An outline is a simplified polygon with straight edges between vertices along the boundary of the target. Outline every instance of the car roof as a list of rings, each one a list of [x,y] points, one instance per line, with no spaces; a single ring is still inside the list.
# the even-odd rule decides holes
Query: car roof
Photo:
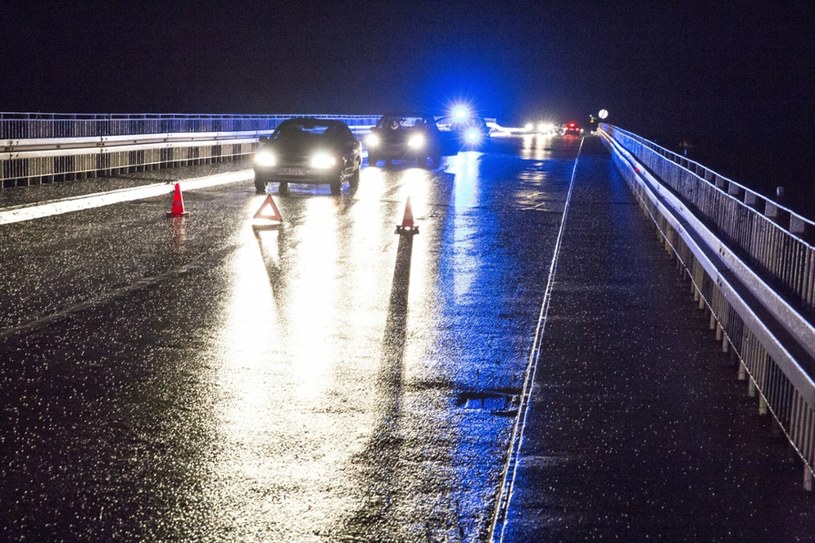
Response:
[[[406,111],[398,111],[396,112],[389,112],[382,115],[382,117],[419,117],[434,118],[434,115],[426,112]]]
[[[294,117],[285,120],[280,124],[287,123],[309,124],[320,125],[337,125],[348,126],[345,122],[335,119],[329,119],[309,117]]]
[[[475,114],[467,116],[463,120],[464,122],[468,121],[475,120],[479,122],[486,122],[484,117]],[[436,118],[441,121],[443,120],[445,121],[450,120],[456,122],[455,116],[451,115],[446,115]]]

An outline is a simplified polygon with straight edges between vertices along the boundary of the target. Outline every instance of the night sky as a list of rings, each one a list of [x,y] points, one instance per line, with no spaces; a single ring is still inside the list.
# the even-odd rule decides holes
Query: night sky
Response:
[[[518,125],[531,118],[585,121],[590,113],[606,107],[611,113],[610,122],[647,136],[669,140],[680,134],[704,140],[724,136],[795,139],[798,154],[814,150],[809,130],[815,81],[815,20],[805,2],[468,2],[414,0],[397,2],[49,2],[9,1],[1,9],[0,111],[228,113],[378,113],[391,109],[420,108],[441,112],[452,100],[466,99],[503,125]]]

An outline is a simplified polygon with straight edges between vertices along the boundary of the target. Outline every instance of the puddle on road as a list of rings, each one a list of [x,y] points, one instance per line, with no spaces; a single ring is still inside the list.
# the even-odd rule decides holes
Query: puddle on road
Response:
[[[515,416],[518,406],[518,396],[514,394],[495,391],[471,391],[459,394],[456,403],[459,408],[487,411],[492,415],[509,416]]]

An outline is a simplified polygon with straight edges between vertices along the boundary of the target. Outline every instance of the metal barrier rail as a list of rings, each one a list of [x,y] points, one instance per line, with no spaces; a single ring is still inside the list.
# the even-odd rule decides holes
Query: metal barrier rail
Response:
[[[293,117],[329,118],[342,120],[356,132],[365,131],[377,121],[376,115],[189,115],[167,114],[78,114],[0,113],[0,189],[70,179],[152,169],[165,166],[199,164],[236,159],[254,153],[260,135],[269,134],[284,120]]]
[[[722,343],[722,349],[738,361],[738,379],[748,379],[748,396],[759,396],[759,414],[772,414],[776,423],[773,430],[784,434],[804,463],[804,488],[812,491],[815,460],[815,330],[812,317],[813,291],[815,280],[815,253],[805,237],[812,234],[811,222],[708,170],[635,135],[610,125],[601,125],[601,135],[611,150],[615,162],[645,211],[653,220],[667,251],[675,255],[678,268],[690,277],[692,293],[700,308],[710,312],[710,327]],[[778,211],[782,211],[788,216],[780,221]]]
[[[202,164],[236,159],[253,153],[258,141],[249,142],[206,144],[197,142],[158,144],[149,144],[141,146],[130,146],[127,151],[113,148],[56,150],[33,152],[32,156],[0,161],[2,168],[2,187],[6,188],[88,177],[105,176],[134,171],[144,171],[166,166]]]
[[[667,186],[680,196],[693,211],[710,223],[725,244],[745,258],[748,265],[784,295],[796,308],[807,316],[810,321],[815,319],[815,253],[812,244],[815,240],[815,223],[755,192],[699,164],[661,147],[641,137],[611,125],[602,125],[602,129],[636,157]]]
[[[74,154],[85,154],[95,150],[119,148],[123,150],[138,150],[152,146],[189,146],[208,144],[254,142],[262,135],[272,134],[272,130],[260,130],[256,131],[193,133],[155,134],[61,138],[39,138],[0,140],[0,160],[46,156],[66,156]]]
[[[282,121],[291,117],[317,117],[343,120],[350,126],[375,124],[378,119],[376,115],[295,114],[247,115],[167,114],[76,114],[0,112],[0,140],[36,138],[62,138],[191,132],[231,132],[269,130],[273,129]]]

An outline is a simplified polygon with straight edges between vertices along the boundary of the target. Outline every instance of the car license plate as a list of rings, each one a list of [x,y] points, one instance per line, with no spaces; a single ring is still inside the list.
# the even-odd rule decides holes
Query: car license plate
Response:
[[[285,168],[285,167],[280,169],[280,173],[283,175],[300,176],[305,176],[305,169],[301,168]]]

